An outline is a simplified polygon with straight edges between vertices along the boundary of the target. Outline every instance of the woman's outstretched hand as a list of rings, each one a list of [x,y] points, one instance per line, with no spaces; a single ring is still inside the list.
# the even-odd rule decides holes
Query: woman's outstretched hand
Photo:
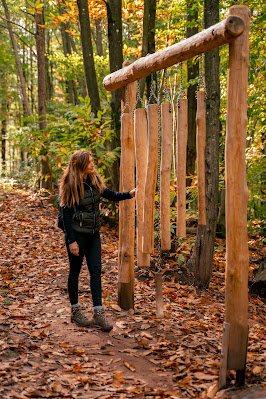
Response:
[[[136,193],[136,188],[135,188],[129,192],[131,196],[131,197],[135,197]]]
[[[74,242],[70,244],[69,243],[69,248],[71,253],[76,256],[79,256],[79,247],[77,243],[78,242]]]

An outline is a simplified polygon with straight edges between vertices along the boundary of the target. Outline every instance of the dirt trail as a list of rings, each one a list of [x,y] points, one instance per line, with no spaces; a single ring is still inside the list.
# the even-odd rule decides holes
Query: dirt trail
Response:
[[[154,286],[151,272],[136,270],[135,297],[135,313],[119,310],[116,303],[117,267],[117,232],[103,227],[102,234],[104,304],[108,318],[115,327],[109,334],[92,328],[80,328],[70,322],[70,311],[66,288],[68,265],[62,234],[55,226],[56,211],[48,201],[24,191],[15,190],[10,192],[1,192],[0,202],[1,222],[0,339],[0,394],[1,398],[111,398],[207,398],[234,397],[239,391],[226,390],[215,394],[219,372],[224,304],[224,252],[218,254],[215,264],[214,277],[208,290],[198,296],[194,287],[177,282],[174,276],[164,283],[164,296],[165,318],[161,320],[156,319],[154,301]],[[247,388],[256,388],[256,395],[266,394],[264,381],[265,361],[263,354],[265,347],[265,305],[259,297],[253,296],[250,300],[250,339],[247,369]],[[83,265],[80,283],[80,301],[86,314],[90,317],[91,303],[87,267]],[[231,371],[228,375],[228,383],[234,383],[235,374]],[[176,268],[176,264],[169,262],[168,268]]]

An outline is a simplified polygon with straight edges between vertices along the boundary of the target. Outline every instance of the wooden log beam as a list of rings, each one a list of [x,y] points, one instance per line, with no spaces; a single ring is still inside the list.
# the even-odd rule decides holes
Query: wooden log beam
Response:
[[[153,72],[169,67],[182,61],[186,60],[230,42],[242,34],[245,27],[244,21],[240,17],[234,16],[229,16],[228,18],[207,29],[200,32],[193,36],[156,53],[143,57],[126,67],[106,76],[103,81],[103,84],[106,90],[113,91],[134,81],[149,75]]]
[[[247,221],[247,209],[249,192],[247,187],[245,154],[247,125],[247,98],[249,55],[249,34],[250,12],[247,6],[234,6],[230,8],[230,14],[240,16],[245,22],[246,28],[244,34],[229,45],[229,53],[228,88],[226,134],[225,157],[226,208],[226,265],[225,280],[226,284],[225,291],[225,322],[230,324],[228,355],[227,369],[241,370],[245,369],[247,348],[248,324],[248,271],[249,263]]]

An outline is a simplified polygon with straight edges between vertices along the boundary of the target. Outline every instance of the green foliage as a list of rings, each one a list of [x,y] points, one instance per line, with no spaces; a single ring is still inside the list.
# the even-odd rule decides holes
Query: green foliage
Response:
[[[255,219],[266,220],[266,203],[265,199],[266,189],[266,158],[263,147],[261,142],[257,142],[247,149],[246,153],[247,167],[247,174],[248,186],[250,194],[249,199],[249,219]]]
[[[79,149],[86,149],[90,150],[95,158],[96,165],[100,173],[104,175],[105,168],[112,164],[119,155],[119,147],[112,151],[106,151],[106,143],[112,139],[112,132],[110,129],[110,121],[105,116],[105,111],[99,111],[97,117],[92,117],[91,110],[90,101],[87,96],[85,99],[79,98],[81,103],[77,106],[58,102],[50,102],[48,112],[48,126],[46,131],[41,134],[38,128],[38,118],[36,114],[25,120],[26,124],[17,131],[14,131],[12,136],[18,146],[26,151],[30,159],[37,167],[44,158],[43,149],[48,153],[50,159],[54,170],[54,180],[56,181],[67,163],[71,154]]]

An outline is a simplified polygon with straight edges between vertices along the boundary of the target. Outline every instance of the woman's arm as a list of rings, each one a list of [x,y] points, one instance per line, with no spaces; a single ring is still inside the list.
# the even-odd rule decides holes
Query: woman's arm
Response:
[[[132,191],[120,192],[116,192],[111,190],[107,188],[106,187],[101,195],[104,198],[108,199],[108,200],[117,202],[123,200],[130,199],[135,196],[135,193],[136,189],[130,190]]]
[[[64,207],[60,207],[61,214],[63,218],[63,221],[65,229],[66,234],[68,239],[68,243],[70,244],[76,241],[76,240],[72,226],[72,214],[71,209],[65,206]]]

